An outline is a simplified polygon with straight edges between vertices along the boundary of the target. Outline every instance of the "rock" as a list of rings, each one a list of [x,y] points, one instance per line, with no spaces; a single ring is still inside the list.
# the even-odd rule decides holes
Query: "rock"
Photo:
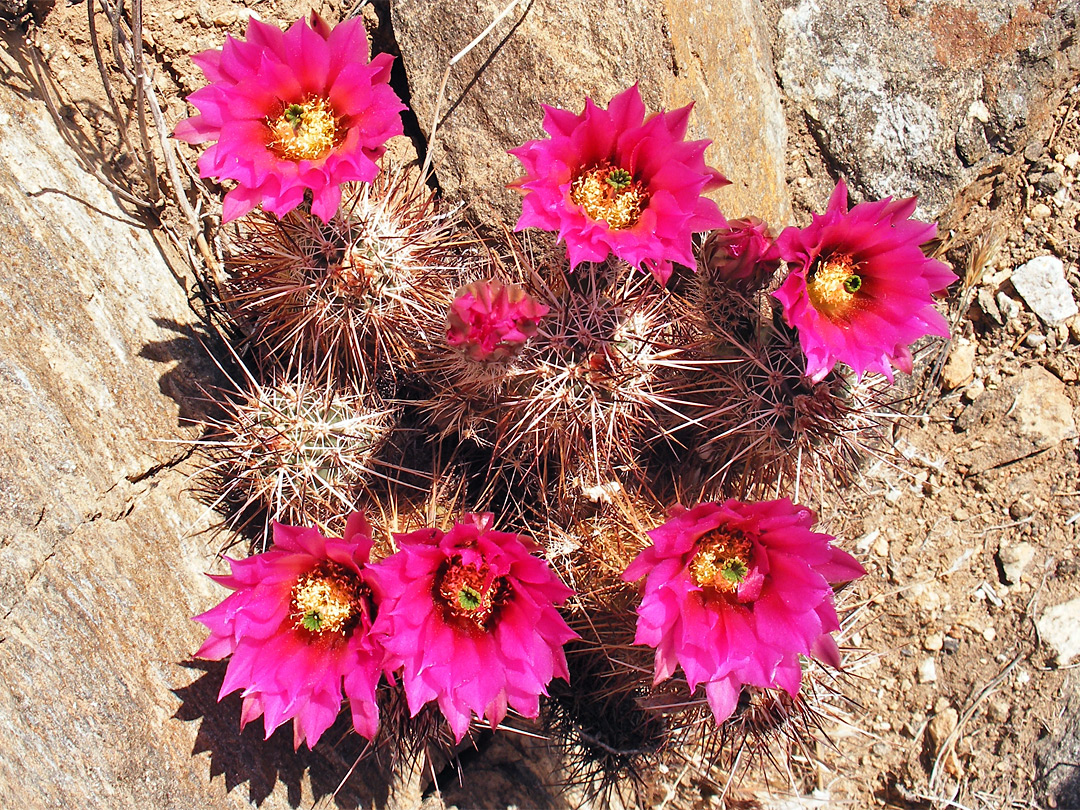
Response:
[[[999,548],[997,556],[1002,568],[1006,582],[1012,585],[1018,584],[1024,572],[1034,559],[1036,550],[1032,545],[1026,542],[1021,542],[1016,544],[1002,544]]]
[[[942,385],[945,390],[952,390],[961,387],[971,381],[974,375],[974,364],[977,346],[974,342],[964,338],[958,338],[953,345],[941,374]]]
[[[967,443],[970,449],[958,451],[957,463],[969,468],[969,475],[975,475],[989,469],[1015,461],[1077,436],[1072,406],[1063,382],[1041,366],[1031,366],[995,390],[988,390],[963,411],[956,421],[957,429],[970,433]]]
[[[1011,710],[1011,706],[1009,702],[999,697],[991,699],[988,703],[987,708],[987,715],[990,720],[996,723],[1003,723],[1007,721]]]
[[[1034,514],[1035,508],[1034,504],[1022,496],[1014,501],[1009,507],[1009,515],[1014,520],[1021,520]]]
[[[1065,766],[1071,763],[1080,763],[1080,692],[1074,679],[1070,679],[1071,685],[1062,685],[1062,705],[1059,711],[1055,712],[1047,733],[1033,743],[1038,781],[1047,794],[1046,807],[1073,808],[1080,807],[1080,781],[1077,777],[1077,768]]]
[[[936,652],[942,650],[944,643],[944,636],[940,633],[933,633],[926,636],[923,641],[923,649],[930,652]]]
[[[1031,260],[1015,270],[1011,278],[1013,285],[1032,311],[1044,322],[1051,325],[1061,322],[1077,314],[1078,308],[1071,289],[1065,278],[1063,262],[1055,256],[1045,255]]]
[[[993,292],[985,286],[979,289],[977,296],[977,303],[981,311],[994,323],[999,326],[1004,325],[1004,321],[996,303]]]
[[[1074,0],[1051,0],[1035,11],[1027,0],[947,0],[937,3],[882,3],[877,0],[803,0],[784,5],[779,24],[777,71],[785,93],[806,116],[829,161],[870,198],[919,195],[922,215],[939,212],[952,200],[954,192],[975,177],[978,167],[1001,161],[1051,126],[1057,98],[1050,89],[1071,83],[1080,48],[1074,34],[1079,13]]]
[[[1062,177],[1056,172],[1051,171],[1043,174],[1039,179],[1036,185],[1038,191],[1047,196],[1053,196],[1062,186]]]
[[[926,747],[930,760],[935,760],[949,741],[950,736],[956,731],[959,721],[959,714],[955,708],[949,706],[934,715],[927,725]],[[945,762],[946,768],[954,774],[959,773],[959,764],[954,751],[950,751]]]
[[[965,388],[962,394],[963,399],[967,402],[972,402],[979,398],[985,391],[985,385],[982,380],[976,379]]]
[[[1040,202],[1031,207],[1031,218],[1037,220],[1043,220],[1047,219],[1052,215],[1052,211],[1050,207],[1044,203]]]
[[[786,126],[759,5],[752,2],[722,3],[643,0],[630,15],[620,0],[536,0],[518,7],[452,69],[433,149],[434,164],[442,190],[452,198],[469,200],[477,214],[490,223],[500,219],[512,225],[521,213],[520,199],[504,187],[521,174],[520,164],[505,151],[544,135],[541,103],[581,112],[587,95],[601,105],[637,81],[651,111],[695,102],[688,138],[714,140],[705,158],[733,182],[714,196],[728,217],[755,215],[780,226],[791,217],[786,181]],[[391,6],[392,22],[412,94],[411,105],[428,137],[440,84],[448,60],[466,46],[506,5],[503,0],[484,0],[466,14],[456,5],[430,0],[396,0]]]
[[[936,756],[948,738],[957,728],[959,716],[955,708],[948,706],[931,718],[927,726],[927,735],[932,755]]]
[[[936,682],[937,676],[936,663],[933,657],[924,659],[919,665],[917,673],[918,682],[923,684]]]
[[[1067,666],[1080,652],[1080,596],[1070,601],[1047,608],[1036,622],[1041,637],[1056,653],[1056,665],[1060,667]]]
[[[1008,324],[1015,321],[1019,315],[1021,308],[1019,303],[1003,292],[998,292],[996,299],[997,306],[1004,323]]]
[[[187,492],[191,472],[184,443],[197,434],[179,421],[199,416],[200,387],[219,382],[200,343],[203,330],[188,304],[186,262],[165,263],[168,239],[156,239],[121,207],[58,132],[46,107],[26,90],[36,83],[14,71],[31,60],[16,36],[5,34],[7,80],[0,84],[0,470],[0,747],[0,804],[5,807],[224,808],[276,810],[313,803],[332,792],[356,755],[329,747],[296,756],[287,730],[264,742],[255,722],[241,734],[239,699],[215,702],[224,672],[222,665],[189,662],[206,633],[188,618],[211,607],[228,592],[203,574],[215,564],[217,540],[196,532],[206,525],[205,507]],[[345,804],[371,806],[367,777],[353,776]]]

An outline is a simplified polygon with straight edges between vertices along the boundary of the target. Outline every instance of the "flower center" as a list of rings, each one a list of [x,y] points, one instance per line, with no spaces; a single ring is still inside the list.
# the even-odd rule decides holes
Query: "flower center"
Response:
[[[442,566],[435,580],[435,600],[442,606],[446,620],[484,631],[491,629],[495,614],[505,602],[510,588],[504,576],[493,576],[489,566],[464,564],[459,554]]]
[[[644,184],[634,180],[630,172],[622,168],[601,164],[578,175],[572,181],[570,195],[572,201],[583,208],[587,216],[593,220],[605,220],[612,230],[628,229],[636,224],[649,200],[649,196]]]
[[[856,271],[856,266],[851,256],[844,254],[818,260],[810,273],[807,283],[808,294],[814,308],[829,317],[842,319],[855,305],[857,294],[862,289],[863,279]]]
[[[290,615],[297,629],[302,629],[321,636],[326,633],[346,634],[363,614],[367,589],[355,573],[341,566],[328,563],[303,576],[292,589]]]
[[[266,120],[272,134],[267,147],[280,157],[290,160],[316,160],[325,156],[344,136],[328,100],[315,97],[304,102],[286,105],[278,117]]]
[[[724,527],[720,527],[704,535],[699,541],[698,551],[690,563],[689,570],[692,580],[701,588],[710,588],[725,594],[734,594],[748,575],[752,561],[752,544],[741,531]]]

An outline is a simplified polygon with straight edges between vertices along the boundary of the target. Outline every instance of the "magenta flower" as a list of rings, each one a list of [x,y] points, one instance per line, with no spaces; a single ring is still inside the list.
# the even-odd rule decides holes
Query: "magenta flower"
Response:
[[[539,697],[553,677],[569,678],[562,645],[576,637],[555,608],[573,594],[541,559],[532,555],[520,535],[489,530],[493,515],[468,515],[448,532],[428,528],[395,537],[401,550],[375,566],[375,589],[382,599],[374,630],[384,644],[393,667],[403,666],[402,681],[413,716],[427,703],[435,699],[459,742],[466,734],[473,714],[485,718],[493,729],[504,717],[509,706],[527,718],[539,714]]]
[[[942,291],[957,278],[943,262],[926,257],[919,247],[936,235],[936,224],[909,219],[916,205],[915,198],[860,203],[847,211],[847,185],[840,179],[824,215],[814,215],[808,228],[786,228],[776,242],[780,253],[792,270],[775,295],[782,304],[785,321],[796,329],[807,361],[806,375],[817,383],[839,362],[849,365],[859,377],[866,371],[880,372],[893,381],[892,365],[909,374],[913,368],[909,345],[927,334],[949,337],[948,323],[932,306],[932,295]]]
[[[228,37],[223,49],[206,51],[192,57],[211,83],[187,98],[201,113],[177,123],[174,137],[192,143],[215,141],[198,160],[200,175],[238,183],[224,198],[223,221],[234,220],[261,204],[278,218],[300,205],[308,188],[312,194],[311,212],[328,223],[339,207],[343,182],[371,182],[379,171],[375,161],[384,153],[386,140],[403,132],[399,112],[405,108],[388,84],[393,57],[382,53],[369,62],[369,48],[362,21],[355,17],[332,28],[314,12],[310,21],[299,19],[285,33],[255,19],[249,21],[245,41]]]
[[[356,731],[371,740],[379,725],[375,691],[383,670],[384,653],[371,634],[374,607],[367,563],[372,542],[368,523],[358,512],[347,521],[344,539],[326,539],[315,529],[273,524],[274,545],[266,552],[241,560],[229,560],[231,574],[211,578],[234,591],[218,606],[194,618],[208,627],[212,633],[195,655],[215,661],[232,654],[218,698],[243,689],[242,726],[262,715],[267,739],[285,720],[294,719],[294,747],[305,741],[311,748],[336,718],[341,708],[343,681]]]
[[[681,665],[691,691],[701,682],[718,725],[733,713],[743,684],[769,688],[781,687],[793,696],[799,691],[802,673],[798,655],[811,655],[839,667],[839,653],[831,633],[839,629],[830,583],[853,580],[866,572],[853,557],[832,545],[832,536],[811,531],[813,511],[783,499],[756,503],[735,501],[701,504],[689,510],[673,507],[669,521],[648,533],[654,544],[644,549],[624,572],[623,579],[630,582],[646,576],[638,616],[635,642],[656,647],[654,677],[656,684],[670,677]]]
[[[691,234],[724,226],[725,221],[715,202],[700,195],[729,183],[719,172],[705,165],[703,154],[711,140],[684,142],[691,105],[669,112],[660,112],[648,118],[636,84],[612,99],[607,109],[601,109],[589,98],[581,115],[545,105],[544,128],[551,138],[531,141],[509,152],[520,160],[527,174],[512,185],[524,193],[523,211],[515,230],[535,227],[556,232],[566,243],[572,268],[585,261],[598,262],[612,254],[635,266],[643,265],[664,285],[671,274],[673,262],[695,268]]]
[[[539,320],[548,312],[549,308],[528,295],[518,284],[506,284],[493,279],[488,281],[477,281],[463,287],[457,292],[451,306],[446,337],[448,345],[458,348],[472,360],[480,362],[500,362],[511,358],[537,330]]]
[[[759,289],[771,279],[779,267],[780,260],[767,224],[758,218],[750,217],[727,222],[727,227],[717,229],[705,240],[700,253],[702,268],[710,278],[725,286],[747,295]]]

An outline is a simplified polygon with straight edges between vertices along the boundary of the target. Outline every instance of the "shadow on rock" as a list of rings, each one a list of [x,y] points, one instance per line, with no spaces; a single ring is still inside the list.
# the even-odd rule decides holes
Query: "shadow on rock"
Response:
[[[219,703],[217,697],[224,678],[227,662],[188,660],[181,666],[203,673],[188,685],[171,690],[183,702],[173,717],[184,722],[201,721],[191,755],[210,753],[210,780],[224,775],[226,790],[231,791],[247,782],[249,801],[260,807],[275,791],[279,783],[284,786],[288,802],[293,807],[310,806],[329,796],[333,796],[333,805],[344,810],[363,807],[385,807],[387,803],[389,775],[381,771],[374,762],[362,761],[349,773],[365,748],[366,741],[353,731],[346,711],[328,731],[312,751],[304,747],[293,751],[290,722],[267,739],[263,739],[263,723],[259,719],[240,730],[241,701],[238,693],[227,696]]]
[[[225,374],[212,356],[219,339],[198,325],[181,323],[165,318],[153,318],[157,325],[176,334],[176,338],[148,343],[139,351],[139,356],[157,363],[176,363],[159,377],[159,390],[177,403],[181,420],[188,422],[200,422],[219,411],[212,390],[227,385]]]

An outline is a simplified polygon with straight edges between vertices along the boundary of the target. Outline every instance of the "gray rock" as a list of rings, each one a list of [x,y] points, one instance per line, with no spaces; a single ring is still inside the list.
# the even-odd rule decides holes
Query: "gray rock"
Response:
[[[478,216],[489,222],[515,223],[521,211],[520,199],[504,187],[521,174],[520,164],[505,151],[543,136],[541,103],[581,112],[587,95],[601,105],[637,81],[651,111],[695,102],[688,138],[714,140],[705,157],[734,183],[714,194],[726,216],[755,215],[779,226],[791,217],[785,178],[786,127],[759,5],[749,0],[734,3],[680,2],[673,0],[641,0],[630,13],[621,0],[534,0],[518,6],[487,38],[453,67],[432,151],[438,180],[449,197],[469,200]],[[432,0],[400,0],[392,4],[392,21],[412,93],[411,105],[429,137],[440,83],[449,59],[466,46],[507,4],[502,0],[484,0],[466,14],[456,5]]]
[[[1075,36],[1079,11],[1074,0],[1052,0],[1034,11],[1027,0],[914,0],[902,3],[883,3],[878,0],[801,0],[783,10],[779,26],[778,71],[784,92],[810,120],[814,134],[831,164],[871,197],[920,195],[919,215],[931,217],[950,203],[954,192],[975,177],[978,170],[1018,150],[1049,126],[1057,98],[1053,90],[1069,83],[1080,59],[1080,45]]]
[[[956,422],[958,429],[969,432],[968,441],[972,448],[958,451],[958,462],[969,469],[969,474],[974,474],[1015,461],[1078,436],[1072,406],[1063,382],[1041,366],[1032,366],[994,390],[988,390],[965,409]]]
[[[1050,732],[1034,743],[1038,779],[1048,796],[1053,798],[1053,803],[1048,802],[1043,806],[1063,808],[1080,808],[1080,768],[1075,767],[1080,761],[1080,691],[1074,679],[1063,684],[1062,691],[1068,695],[1060,712],[1055,712],[1050,722]]]
[[[1056,665],[1060,667],[1068,665],[1076,656],[1080,655],[1080,596],[1070,601],[1047,608],[1036,622],[1040,636],[1056,654]]]
[[[197,416],[198,383],[213,384],[212,365],[199,345],[199,324],[189,307],[181,261],[171,268],[162,255],[169,249],[119,207],[107,189],[80,167],[99,156],[76,154],[59,134],[44,105],[17,88],[34,84],[10,71],[16,60],[7,61],[8,77],[0,86],[0,433],[0,782],[3,807],[107,807],[118,810],[179,807],[215,809],[260,806],[266,810],[309,804],[331,792],[352,761],[335,749],[295,756],[287,731],[264,743],[255,723],[241,735],[238,699],[215,702],[223,673],[221,665],[188,663],[205,632],[188,618],[209,608],[228,593],[203,575],[214,563],[217,542],[192,530],[205,523],[204,506],[187,494],[186,448],[155,439],[192,439],[193,429],[179,426],[181,416]],[[371,804],[363,776],[346,786],[356,803]],[[8,53],[18,52],[17,38],[3,43]],[[305,772],[319,762],[317,780]]]
[[[1065,278],[1063,263],[1057,256],[1045,255],[1031,260],[1015,270],[1010,278],[1017,291],[1031,310],[1044,322],[1051,325],[1064,321],[1078,313],[1078,308],[1071,289]]]

